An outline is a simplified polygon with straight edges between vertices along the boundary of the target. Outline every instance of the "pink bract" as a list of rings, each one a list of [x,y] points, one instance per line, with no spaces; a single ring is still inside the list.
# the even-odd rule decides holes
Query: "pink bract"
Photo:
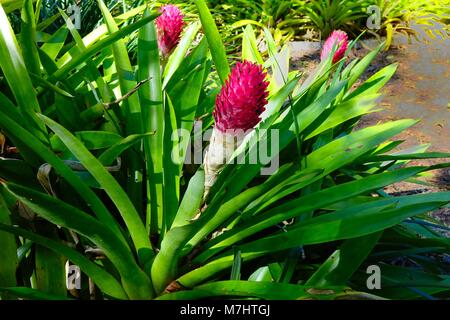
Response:
[[[334,45],[338,46],[334,54],[332,63],[335,63],[343,58],[348,47],[348,38],[347,34],[343,31],[339,30],[334,30],[331,34],[326,40],[322,49],[321,56],[322,61],[328,58],[332,51]]]
[[[158,32],[158,44],[162,54],[165,57],[167,57],[177,45],[180,40],[180,36],[184,26],[183,15],[179,8],[176,6],[171,4],[162,6],[160,10],[162,13],[156,20],[156,24]]]
[[[238,62],[233,69],[229,77],[226,81],[216,99],[216,105],[213,114],[215,121],[216,128],[222,132],[229,130],[233,130],[240,129],[245,131],[252,128],[259,123],[261,114],[265,109],[267,102],[268,93],[267,89],[269,84],[266,80],[267,75],[262,66],[248,61]]]

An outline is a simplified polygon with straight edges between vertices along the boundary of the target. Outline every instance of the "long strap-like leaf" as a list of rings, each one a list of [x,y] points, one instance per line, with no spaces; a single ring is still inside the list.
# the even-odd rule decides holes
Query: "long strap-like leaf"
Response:
[[[138,49],[139,81],[150,80],[142,86],[139,91],[142,113],[142,125],[145,133],[155,131],[155,135],[144,139],[144,147],[146,162],[146,181],[147,189],[146,226],[148,230],[152,235],[156,235],[160,231],[164,234],[164,229],[163,214],[164,210],[163,181],[163,144],[165,125],[165,114],[163,100],[160,59],[157,40],[157,33],[155,25],[152,21],[140,30],[138,40]],[[144,16],[149,16],[150,12],[146,11]]]

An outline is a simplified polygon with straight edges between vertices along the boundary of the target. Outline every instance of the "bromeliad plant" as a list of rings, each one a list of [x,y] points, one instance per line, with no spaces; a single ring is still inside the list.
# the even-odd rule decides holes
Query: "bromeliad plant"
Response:
[[[0,65],[2,70],[0,100],[1,156],[0,161],[0,296],[48,299],[68,297],[122,299],[190,299],[214,297],[246,297],[267,299],[338,298],[414,298],[436,294],[447,297],[449,279],[439,254],[449,250],[449,242],[432,229],[443,227],[430,221],[426,213],[449,204],[450,192],[392,197],[383,192],[383,187],[403,180],[416,179],[429,170],[448,166],[403,167],[409,159],[448,157],[440,153],[425,153],[425,146],[401,152],[391,151],[402,142],[391,139],[417,121],[401,120],[356,130],[360,117],[375,110],[380,88],[395,74],[395,64],[384,68],[355,88],[358,79],[378,53],[381,46],[359,61],[347,61],[346,54],[356,42],[332,38],[317,71],[304,80],[298,71],[290,72],[269,32],[266,39],[270,59],[263,61],[249,28],[243,42],[242,62],[231,68],[215,23],[204,1],[195,0],[201,22],[194,22],[181,30],[180,13],[167,17],[168,10],[138,7],[113,19],[103,1],[97,1],[105,23],[82,39],[64,12],[60,12],[67,24],[38,42],[34,1],[24,0],[20,37],[14,34],[0,5]],[[361,293],[367,289],[365,267],[369,264],[381,265],[383,286],[375,295]],[[82,272],[81,290],[66,291],[64,263],[78,266]],[[230,136],[237,144],[231,155],[216,157],[229,148],[214,139],[204,147],[201,137],[213,127],[213,136]],[[203,164],[184,164],[191,157],[190,144],[208,152]],[[125,45],[137,38],[137,64],[131,62]],[[392,258],[407,256],[405,267],[394,266]],[[203,39],[193,44],[202,26]],[[179,129],[189,134],[178,136]]]

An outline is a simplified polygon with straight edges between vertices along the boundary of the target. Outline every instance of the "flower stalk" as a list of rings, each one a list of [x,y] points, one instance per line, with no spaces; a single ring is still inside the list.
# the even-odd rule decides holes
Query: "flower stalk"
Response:
[[[269,84],[266,80],[267,74],[260,65],[247,61],[236,64],[221,90],[216,99],[216,104],[213,114],[215,122],[209,146],[206,152],[204,161],[205,177],[205,188],[204,199],[208,195],[209,191],[214,184],[221,170],[230,159],[234,151],[239,147],[247,133],[253,129],[261,120],[260,115],[265,109],[267,102],[268,93],[267,89]]]

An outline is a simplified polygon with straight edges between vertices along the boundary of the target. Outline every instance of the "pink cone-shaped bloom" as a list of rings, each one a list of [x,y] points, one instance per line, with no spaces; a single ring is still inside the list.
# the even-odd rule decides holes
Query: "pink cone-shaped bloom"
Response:
[[[345,32],[340,30],[335,30],[331,34],[325,42],[321,54],[321,59],[322,61],[328,58],[332,51],[334,45],[336,45],[336,51],[334,54],[332,63],[335,63],[343,58],[347,49],[348,45],[348,37]]]
[[[180,35],[182,31],[184,25],[182,12],[180,10],[177,6],[171,4],[162,6],[160,10],[162,13],[156,20],[156,24],[158,32],[158,44],[163,56],[166,57],[168,56],[180,41]]]
[[[229,130],[241,129],[245,131],[252,128],[259,123],[261,114],[265,109],[267,102],[268,93],[267,89],[269,84],[266,80],[267,74],[260,65],[247,61],[236,64],[221,90],[216,99],[216,105],[213,114],[215,120],[216,128],[222,132]]]

